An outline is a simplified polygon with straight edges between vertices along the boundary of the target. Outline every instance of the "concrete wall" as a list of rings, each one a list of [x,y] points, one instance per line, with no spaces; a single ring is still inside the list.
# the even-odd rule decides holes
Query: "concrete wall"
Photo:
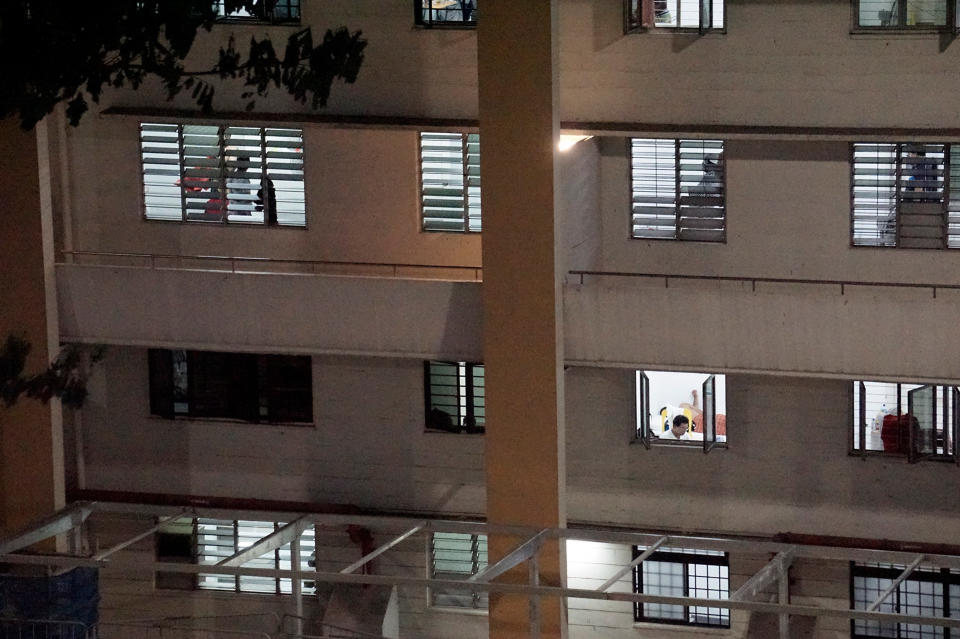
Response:
[[[483,436],[425,433],[422,360],[322,357],[313,358],[314,426],[261,425],[219,420],[168,420],[150,416],[146,349],[111,347],[91,386],[91,396],[82,416],[87,488],[97,489],[333,503],[409,511],[481,513],[484,507]]]

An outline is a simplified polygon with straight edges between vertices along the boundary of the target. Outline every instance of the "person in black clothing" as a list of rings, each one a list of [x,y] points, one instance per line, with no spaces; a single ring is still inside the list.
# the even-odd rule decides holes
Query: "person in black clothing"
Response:
[[[267,200],[267,225],[277,225],[277,214],[276,209],[277,203],[275,187],[271,179],[267,178],[267,189],[268,193]],[[261,186],[257,193],[256,210],[261,212],[264,210],[263,187]]]

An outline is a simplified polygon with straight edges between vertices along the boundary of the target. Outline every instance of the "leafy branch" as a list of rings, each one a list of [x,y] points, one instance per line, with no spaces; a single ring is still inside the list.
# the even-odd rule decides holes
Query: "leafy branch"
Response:
[[[60,0],[5,0],[0,5],[0,66],[4,80],[0,85],[0,118],[18,114],[23,128],[30,129],[61,102],[66,103],[66,115],[74,126],[108,88],[138,88],[151,77],[159,80],[169,100],[186,90],[204,113],[213,110],[215,87],[212,79],[240,79],[248,89],[243,94],[247,111],[255,108],[256,98],[268,95],[271,89],[283,89],[299,102],[317,109],[326,105],[334,81],[355,82],[362,64],[367,40],[343,27],[327,31],[318,43],[308,27],[289,34],[281,57],[270,38],[251,38],[248,49],[242,54],[232,36],[226,46],[220,48],[217,58],[197,67],[186,66],[199,30],[210,30],[218,17],[212,0],[99,0],[95,2],[64,2]],[[228,15],[242,9],[255,18],[268,19],[274,12],[278,0],[224,0],[224,10]]]

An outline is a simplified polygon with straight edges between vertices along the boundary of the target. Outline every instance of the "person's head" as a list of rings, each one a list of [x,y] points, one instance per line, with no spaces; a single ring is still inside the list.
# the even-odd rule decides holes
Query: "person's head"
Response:
[[[680,437],[685,433],[686,433],[689,427],[689,419],[684,415],[681,414],[674,417],[672,423],[672,432],[675,437]]]

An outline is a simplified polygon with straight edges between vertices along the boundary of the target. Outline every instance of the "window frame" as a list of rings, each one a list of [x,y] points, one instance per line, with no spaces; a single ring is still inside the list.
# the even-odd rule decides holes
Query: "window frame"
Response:
[[[712,4],[718,0],[700,0],[701,4],[700,26],[696,27],[684,26],[658,26],[655,22],[651,24],[644,24],[644,5],[655,0],[623,0],[623,26],[625,34],[648,33],[679,34],[727,34],[727,0],[719,0],[724,20],[723,26],[712,26],[713,10]],[[703,2],[710,2],[711,26],[703,27]],[[637,5],[637,13],[634,12],[634,5]],[[634,16],[639,14],[639,19],[635,20]]]
[[[306,181],[306,149],[304,129],[300,127],[286,126],[282,123],[268,124],[228,124],[205,121],[165,121],[161,118],[148,121],[138,121],[139,174],[141,220],[149,223],[174,224],[203,224],[224,227],[239,227],[299,229],[306,230],[308,226],[308,209]],[[260,190],[259,205],[262,212],[262,221],[229,220],[229,180],[233,177],[226,172],[231,168],[226,158],[234,156],[226,149],[225,134],[227,129],[259,129],[259,146]],[[187,192],[196,189],[185,184],[189,179],[208,182],[207,178],[192,178],[188,176],[184,148],[185,126],[218,127],[218,147],[216,159],[218,176],[209,179],[228,198],[216,197],[209,198],[227,203],[219,209],[219,219],[191,218]],[[176,139],[178,162],[176,166],[179,176],[175,185],[179,187],[179,218],[150,217],[148,213],[147,188],[147,164],[167,164],[163,161],[147,162],[145,140],[149,133],[144,127],[171,127],[177,127]],[[299,180],[281,180],[284,174],[270,174],[268,145],[266,139],[268,130],[293,131],[299,136],[299,166],[288,167],[300,171]],[[276,188],[271,188],[273,180],[300,183],[299,191],[303,200],[303,223],[281,223],[276,220],[278,211],[271,211],[270,207],[277,203]],[[238,151],[235,155],[251,156],[251,151]],[[156,153],[164,149],[156,148],[151,152]],[[285,168],[275,165],[274,170]],[[221,194],[210,192],[211,197]]]
[[[429,561],[427,572],[430,579],[461,579],[465,581],[486,568],[489,564],[489,560],[482,562],[481,557],[486,551],[481,551],[481,547],[487,548],[488,536],[480,533],[455,533],[436,531],[432,531],[426,538],[427,547],[427,554]],[[470,538],[471,548],[471,571],[469,575],[465,572],[436,571],[436,546],[438,534],[445,535],[466,536]],[[478,614],[487,614],[489,607],[487,596],[489,594],[482,591],[474,591],[470,592],[471,602],[471,607],[437,604],[435,599],[438,594],[452,594],[450,593],[437,593],[434,588],[427,586],[427,601],[429,607],[447,611],[453,611]]]
[[[296,26],[301,24],[302,16],[302,0],[278,0],[277,5],[286,2],[291,13],[291,17],[283,18],[277,18],[273,9],[269,11],[269,15],[264,17],[229,15],[225,13],[221,14],[221,9],[225,9],[224,0],[214,0],[214,10],[217,16],[215,20],[215,24],[250,24],[284,26]],[[296,16],[292,17],[295,9]]]
[[[723,442],[718,440],[716,417],[716,376],[722,374],[697,372],[708,376],[701,385],[702,418],[703,440],[677,440],[673,441],[654,436],[650,422],[650,414],[652,407],[650,403],[649,378],[644,369],[636,369],[635,374],[635,391],[640,397],[635,396],[635,406],[638,413],[635,417],[635,431],[633,441],[638,443],[648,450],[654,446],[694,448],[699,446],[705,455],[717,448],[726,449],[728,445],[725,433]],[[672,372],[685,373],[690,371],[658,371],[668,373]],[[640,389],[636,389],[638,376]],[[713,435],[708,438],[708,432]],[[693,429],[693,422],[689,425]]]
[[[874,380],[853,380],[850,387],[850,426],[848,438],[849,455],[860,457],[880,456],[890,458],[904,458],[911,464],[928,460],[960,465],[960,389],[957,385],[941,383],[931,384],[920,384],[905,382],[885,382]],[[908,421],[909,428],[905,442],[906,452],[867,448],[866,382],[896,384],[897,403],[890,414],[916,417],[914,403],[923,400],[913,393],[930,388],[934,389],[930,414],[943,416],[944,431],[937,431],[935,422],[927,429],[923,429],[918,421],[916,430],[912,422]],[[917,429],[933,431],[932,450],[923,448],[929,441],[925,438],[918,437]],[[937,453],[937,432],[943,433],[943,453]],[[904,384],[916,385],[919,387],[906,391],[901,389]],[[907,395],[907,406],[902,405],[904,391]],[[898,434],[901,428],[898,424]]]
[[[899,33],[906,34],[929,33],[960,33],[960,15],[957,10],[958,4],[955,0],[942,0],[946,3],[945,12],[945,23],[941,25],[922,24],[918,25],[907,25],[905,20],[908,10],[907,1],[897,2],[899,18],[903,23],[892,25],[860,25],[860,5],[863,0],[851,0],[851,34],[882,34],[886,35]]]
[[[951,155],[955,151],[960,155],[960,144],[945,142],[851,142],[849,146],[850,246],[857,249],[942,250],[960,250],[960,229],[951,234],[951,221],[956,228],[960,223],[960,191],[955,184],[956,197],[951,199],[951,167],[955,170],[960,170],[960,165],[954,167],[951,161]],[[858,242],[856,235],[856,191],[858,178],[856,153],[858,145],[867,146],[890,145],[895,146],[894,175],[894,216],[893,244],[882,244],[883,239],[878,237],[877,243]],[[939,230],[942,238],[939,246],[923,245],[910,245],[934,239],[920,236],[903,235],[904,205],[912,209],[927,204],[913,200],[904,202],[903,195],[906,189],[904,183],[910,181],[910,175],[904,180],[903,167],[903,149],[910,146],[943,146],[943,174],[942,191],[933,191],[941,195]],[[925,215],[917,211],[911,211],[910,216]],[[956,211],[951,211],[951,203],[956,207]],[[951,247],[951,239],[956,241]]]
[[[194,351],[186,349],[148,349],[148,389],[150,414],[163,419],[184,419],[196,421],[224,421],[258,424],[278,424],[287,426],[314,427],[313,384],[312,358],[308,355],[284,355],[237,353],[213,351]],[[186,368],[186,412],[178,409],[176,384],[175,353],[183,353],[183,361]],[[284,383],[286,379],[277,379],[278,371],[291,366],[302,368],[303,377],[292,386]],[[231,405],[234,413],[217,415],[216,403],[231,403],[236,393],[245,397],[240,408]],[[296,414],[291,414],[287,405],[282,399],[283,393],[308,394],[302,398]],[[212,377],[203,381],[204,367],[218,366],[239,377]],[[212,409],[196,408],[197,403],[204,407],[204,396],[211,397]],[[226,387],[226,395],[217,395],[217,387]],[[239,379],[239,386],[230,386]],[[266,414],[261,414],[265,403]]]
[[[483,363],[463,361],[424,360],[424,416],[425,432],[434,433],[446,432],[464,434],[485,434],[485,396],[478,398],[476,392],[478,379],[483,381],[481,388],[485,388],[485,369]],[[434,365],[443,366],[451,366],[457,368],[456,399],[457,414],[452,416],[434,403],[432,387],[437,385],[432,382]],[[457,422],[449,430],[438,425],[431,426],[432,414],[436,410],[444,413]],[[463,367],[463,386],[465,390],[465,397],[461,397],[461,367]],[[483,413],[478,423],[477,408],[482,409]],[[461,414],[461,398],[463,402],[463,414]],[[481,374],[475,374],[479,367]]]
[[[683,596],[688,598],[690,589],[689,578],[691,565],[708,566],[721,566],[727,568],[727,598],[730,594],[729,553],[715,554],[696,554],[692,552],[677,552],[669,550],[657,550],[632,569],[632,590],[634,594],[656,594],[643,592],[643,563],[650,561],[669,563],[678,563],[683,565]],[[661,624],[677,626],[727,629],[731,627],[731,609],[719,605],[715,607],[726,610],[726,622],[719,624],[699,623],[690,620],[690,606],[684,605],[684,619],[675,619],[645,616],[644,611],[644,603],[635,601],[633,605],[633,617],[635,623],[644,623]],[[635,561],[644,551],[634,544],[631,549]],[[702,606],[691,606],[695,608],[712,607]],[[718,603],[726,599],[717,599]]]
[[[936,572],[919,569],[914,571],[890,593],[884,601],[885,604],[893,602],[894,612],[898,612],[901,605],[901,587],[910,582],[917,583],[922,582],[940,584],[942,588],[939,608],[941,615],[930,618],[935,619],[956,615],[951,615],[950,600],[950,586],[960,586],[960,573],[954,573],[946,568],[941,568]],[[855,581],[856,577],[896,580],[906,567],[886,567],[865,565],[852,561],[849,565],[849,599],[851,609],[857,609]],[[850,639],[883,639],[881,634],[862,634],[857,632],[857,624],[863,620],[850,619]],[[960,637],[960,632],[954,632],[950,627],[942,626],[943,631],[942,639]],[[902,636],[901,623],[896,623],[896,636]],[[907,624],[913,626],[923,624]]]
[[[727,174],[726,141],[721,139],[693,138],[648,138],[636,136],[626,137],[629,172],[629,185],[627,208],[629,212],[628,225],[628,236],[630,240],[676,242],[693,242],[722,245],[727,244]],[[637,233],[637,208],[643,206],[643,202],[636,202],[638,188],[642,190],[642,180],[637,180],[633,177],[644,167],[637,167],[634,149],[636,143],[645,143],[657,144],[671,142],[673,149],[673,164],[669,168],[673,170],[673,207],[674,220],[672,237],[653,233],[645,235]],[[692,235],[717,230],[704,228],[686,227],[681,225],[683,208],[712,208],[710,202],[696,202],[690,198],[698,198],[697,194],[683,194],[683,184],[681,163],[684,143],[691,144],[719,143],[720,147],[719,160],[713,167],[720,177],[719,185],[722,216],[722,227],[719,231],[719,237],[715,239],[699,237],[681,237],[685,232]],[[703,193],[698,196],[709,200],[716,193]],[[669,207],[653,206],[652,208],[668,211]],[[654,165],[654,172],[659,173],[661,169]],[[704,171],[704,177],[708,174]]]
[[[428,6],[424,6],[424,2],[433,2],[438,0],[413,0],[414,23],[416,27],[427,29],[464,29],[469,30],[476,29],[477,23],[476,15],[478,10],[477,6],[480,0],[472,0],[474,5],[471,10],[473,19],[456,21],[452,20],[436,20],[424,17],[424,12],[446,10],[452,7],[445,7],[434,9],[432,5]],[[471,0],[455,0],[461,3],[459,7],[453,10],[458,10],[462,12],[464,8],[462,3]]]

